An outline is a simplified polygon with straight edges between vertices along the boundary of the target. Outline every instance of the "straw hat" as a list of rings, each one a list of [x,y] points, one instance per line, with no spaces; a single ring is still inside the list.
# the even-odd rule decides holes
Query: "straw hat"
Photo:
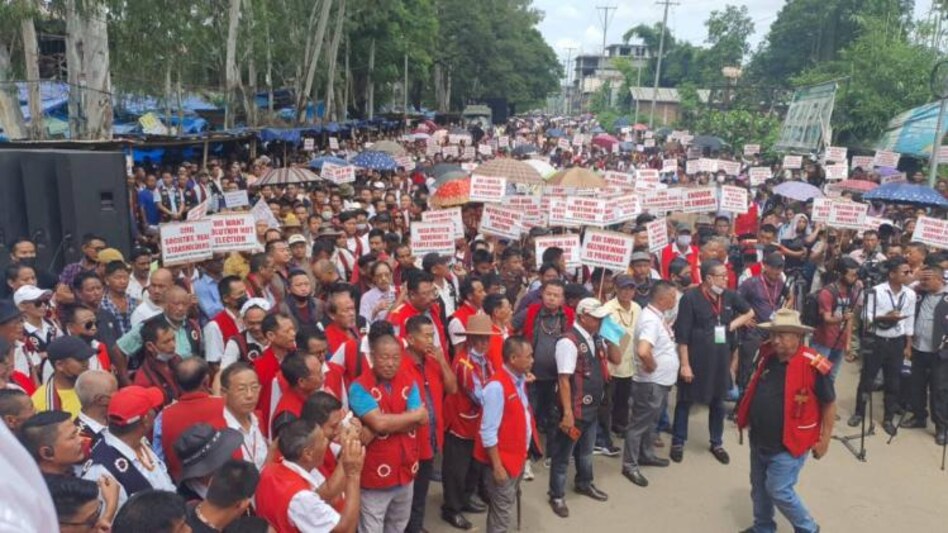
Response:
[[[493,329],[490,317],[483,313],[480,313],[470,316],[465,331],[466,336],[477,335],[489,336],[498,334]]]
[[[786,332],[802,334],[811,333],[813,328],[802,324],[800,320],[800,314],[796,311],[789,309],[781,309],[776,312],[772,321],[764,323],[758,325],[758,327],[764,330],[775,333]]]

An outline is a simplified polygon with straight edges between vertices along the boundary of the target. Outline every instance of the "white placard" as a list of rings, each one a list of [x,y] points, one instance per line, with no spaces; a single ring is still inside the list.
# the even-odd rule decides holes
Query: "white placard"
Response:
[[[465,146],[463,150],[462,157],[463,159],[467,159],[471,160],[476,157],[476,149],[472,146]]]
[[[823,166],[826,179],[829,180],[843,180],[847,178],[849,173],[849,167],[845,162],[843,163],[831,164]]]
[[[209,259],[213,256],[212,243],[212,222],[208,219],[195,221],[161,224],[159,230],[161,243],[162,261],[164,266],[176,265],[203,261]]]
[[[610,170],[605,172],[603,176],[607,183],[620,186],[634,186],[635,182],[635,174],[619,172]]]
[[[751,156],[760,154],[761,150],[761,145],[757,144],[745,144],[743,150],[744,156]]]
[[[222,195],[224,196],[225,206],[229,209],[234,209],[242,207],[249,207],[249,199],[247,189],[240,189],[233,191],[226,192]]]
[[[654,148],[655,146],[655,140],[653,139],[645,139],[643,142],[643,146],[646,148]]]
[[[501,136],[497,138],[497,144],[498,148],[507,148],[509,147],[510,141],[509,136]],[[567,145],[568,147],[568,142]]]
[[[740,174],[741,165],[739,162],[720,160],[718,160],[718,170],[724,171],[726,175],[731,176],[736,176]]]
[[[830,198],[813,198],[812,219],[813,223],[827,223],[829,220],[830,209],[833,202]]]
[[[668,212],[677,212],[682,210],[682,193],[683,189],[677,188],[648,191],[645,193],[642,202],[642,208],[653,215],[659,216],[663,216]]]
[[[948,221],[925,216],[919,216],[917,220],[912,240],[919,242],[945,250],[948,250]]]
[[[873,170],[873,164],[874,158],[871,156],[853,156],[851,160],[851,165],[849,166],[853,169],[857,168],[861,168],[865,171],[869,171]]]
[[[659,251],[666,247],[669,244],[667,223],[665,218],[659,218],[646,224],[647,233],[649,242],[649,250],[654,253]]]
[[[740,214],[746,213],[748,209],[748,190],[741,187],[729,186],[722,186],[721,191],[720,210]]]
[[[310,137],[305,137],[303,140],[303,147],[304,151],[313,151],[315,148],[315,139],[314,139]]]
[[[801,169],[802,167],[803,157],[795,155],[784,155],[782,167],[785,169]]]
[[[519,239],[522,232],[522,223],[523,213],[516,210],[503,207],[493,204],[485,204],[483,210],[480,226],[480,232],[503,238],[514,240]]]
[[[251,209],[251,214],[254,218],[255,221],[262,221],[266,222],[269,228],[274,228],[279,229],[281,225],[279,220],[275,216],[264,199],[260,198]]]
[[[211,217],[212,227],[212,249],[214,253],[222,253],[259,250],[260,246],[256,233],[254,216],[250,213],[241,213],[237,214],[219,214]]]
[[[194,221],[203,219],[207,217],[208,211],[208,200],[206,199],[196,206],[188,210],[186,218],[187,221]]]
[[[520,211],[524,214],[522,222],[524,229],[529,229],[533,227],[546,225],[546,218],[541,211],[541,196],[521,195],[517,195],[509,195],[505,197],[502,205],[509,208]]]
[[[558,148],[564,151],[570,151],[571,147],[569,141],[565,138],[560,137],[557,141],[557,148]]]
[[[502,177],[486,176],[475,174],[471,176],[470,195],[470,201],[474,202],[499,203],[503,201],[507,187],[507,179]]]
[[[327,162],[323,164],[320,174],[322,178],[338,185],[355,182],[355,168],[351,165],[338,165]]]
[[[417,257],[422,257],[428,253],[434,252],[444,256],[454,257],[455,248],[455,225],[451,222],[413,222],[411,226],[411,251]]]
[[[485,156],[489,156],[493,153],[490,145],[485,143],[480,143],[477,148],[478,153]]]
[[[840,228],[860,230],[864,228],[864,220],[867,213],[868,205],[854,202],[838,201],[833,201],[831,205],[828,219],[828,223],[832,226]]]
[[[591,268],[600,267],[625,273],[628,269],[634,245],[634,237],[626,234],[595,229],[586,229],[581,250],[581,260],[583,265]]]
[[[461,206],[444,209],[425,210],[421,215],[423,222],[432,223],[450,223],[455,229],[454,238],[463,238],[465,235]]]
[[[883,185],[893,183],[903,183],[907,182],[907,177],[905,172],[898,173],[886,176],[882,176],[880,179],[880,185]]]
[[[572,196],[567,198],[566,203],[566,220],[581,225],[601,226],[605,225],[607,213],[606,200],[598,198],[585,197],[579,196]]]
[[[459,157],[459,147],[456,145],[446,145],[441,148],[441,152],[443,156],[448,157]]]
[[[572,141],[572,145],[577,146],[582,146],[584,143],[585,137],[581,134],[576,134],[575,136],[574,134]]]
[[[847,161],[848,149],[845,147],[831,147],[826,148],[824,155],[824,161],[828,162],[832,162],[845,164]]]
[[[880,167],[897,168],[900,157],[900,154],[892,151],[880,150],[881,151],[876,151],[873,160],[873,165],[876,167]]]
[[[329,137],[328,142],[329,140],[329,148],[332,150],[338,150],[339,148],[339,143],[338,138],[334,137]]]
[[[644,139],[653,139],[654,137],[654,132],[650,131],[646,131],[644,134]]]
[[[563,249],[567,268],[577,268],[582,266],[581,257],[581,246],[578,234],[568,234],[564,235],[556,235],[536,237],[534,240],[535,244],[535,257],[538,262],[541,260],[543,253],[549,248],[555,247]]]
[[[767,180],[772,178],[772,171],[770,167],[751,167],[748,172],[750,184],[753,187],[758,187],[766,182]]]
[[[638,194],[622,194],[622,195],[610,198],[606,201],[607,211],[606,225],[617,224],[633,220],[642,212]]]
[[[940,164],[948,163],[948,146],[940,146],[937,151],[937,162]]]
[[[660,173],[655,169],[636,169],[635,188],[636,190],[645,191],[649,191],[657,189],[660,187]]]
[[[395,162],[397,167],[404,168],[407,172],[415,168],[413,157],[405,155],[407,156],[392,156]]]
[[[700,188],[689,188],[683,189],[682,196],[682,212],[687,213],[706,213],[717,212],[718,206],[717,192],[714,187],[702,187]]]
[[[661,172],[664,173],[673,172],[677,172],[678,168],[678,159],[664,159],[662,168]]]

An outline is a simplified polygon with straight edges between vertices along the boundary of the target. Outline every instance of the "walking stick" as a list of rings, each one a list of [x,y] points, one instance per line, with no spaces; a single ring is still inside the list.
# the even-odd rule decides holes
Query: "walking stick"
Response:
[[[520,531],[521,529],[521,496],[522,492],[520,487],[518,483],[516,494],[516,501],[517,523],[517,530]],[[943,459],[943,470],[944,468],[944,457]]]
[[[947,441],[946,439],[945,444],[942,445],[943,451],[942,455],[941,470],[945,472],[946,458],[946,452],[948,452],[948,439]],[[519,514],[518,516],[518,521],[519,519]]]

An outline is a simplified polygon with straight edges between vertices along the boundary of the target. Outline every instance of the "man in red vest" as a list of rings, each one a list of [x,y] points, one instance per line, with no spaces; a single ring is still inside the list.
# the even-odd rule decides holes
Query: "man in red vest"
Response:
[[[322,531],[345,532],[354,530],[360,514],[360,495],[359,484],[365,458],[365,452],[359,439],[349,439],[344,443],[341,462],[345,472],[346,504],[340,514],[318,495],[317,490],[325,481],[315,473],[322,462],[329,440],[319,427],[306,420],[297,420],[288,424],[280,434],[279,447],[283,460],[269,464],[263,469],[255,495],[256,512],[280,533],[288,533],[304,531]]]
[[[218,289],[224,309],[215,315],[204,327],[204,347],[207,360],[211,363],[215,373],[221,362],[226,342],[237,335],[244,329],[240,315],[241,306],[248,300],[246,285],[237,276],[226,276],[218,282]]]
[[[699,252],[698,247],[692,244],[692,233],[690,228],[682,222],[677,227],[677,236],[675,241],[667,245],[661,252],[661,274],[664,279],[670,279],[669,267],[672,261],[678,257],[684,257],[691,266],[694,274],[693,282],[697,283],[698,279],[697,275],[699,259]]]
[[[273,412],[271,435],[278,435],[272,428],[278,428],[291,421],[300,418],[301,412],[306,399],[313,393],[321,389],[324,381],[321,362],[316,356],[302,351],[298,351],[287,356],[281,363],[281,373],[278,378],[279,385],[281,389],[281,397]]]
[[[459,352],[461,344],[465,342],[466,338],[464,334],[469,320],[471,316],[481,311],[481,307],[486,294],[482,281],[477,278],[469,277],[461,283],[459,291],[463,303],[448,320],[447,330],[455,355]]]
[[[793,488],[809,452],[818,460],[825,455],[832,435],[836,410],[833,382],[830,376],[832,363],[814,350],[804,346],[803,337],[813,329],[802,325],[798,312],[787,309],[778,310],[772,321],[758,326],[771,334],[770,341],[761,346],[758,366],[738,407],[737,422],[740,429],[750,427],[751,492],[754,512],[754,525],[744,532],[775,531],[774,510],[775,505],[792,525],[795,532],[816,532],[820,529]]]
[[[335,291],[329,296],[328,315],[332,321],[324,328],[330,356],[329,361],[333,367],[333,371],[338,371],[342,373],[347,386],[354,382],[368,366],[368,362],[360,353],[361,338],[357,326],[357,312],[355,302],[348,291]]]
[[[263,321],[262,329],[267,338],[269,346],[259,358],[253,361],[252,366],[258,375],[260,384],[260,395],[257,408],[260,413],[261,426],[264,432],[268,432],[270,425],[272,410],[279,402],[280,390],[277,384],[277,378],[283,359],[290,353],[296,350],[295,340],[296,332],[292,319],[284,314],[278,313],[267,316]]]
[[[505,340],[503,348],[503,368],[497,370],[483,390],[483,414],[474,449],[474,459],[485,465],[482,478],[489,496],[489,508],[487,522],[487,531],[509,531],[517,494],[531,440],[536,442],[537,434],[535,420],[529,405],[526,389],[526,378],[533,364],[532,345],[522,337],[514,336]]]
[[[173,445],[186,429],[197,423],[206,423],[215,429],[227,427],[223,414],[224,398],[210,395],[209,365],[202,359],[196,357],[183,360],[174,368],[174,376],[181,393],[177,401],[163,410],[160,414],[162,420],[160,437],[169,472],[175,481],[180,481],[181,462],[173,449]]]
[[[383,438],[376,438],[367,445],[365,463],[362,473],[361,486],[362,505],[359,523],[359,532],[404,531],[411,514],[414,476],[418,473],[419,445],[417,435],[417,426],[428,424],[429,416],[422,400],[419,388],[409,373],[404,371],[401,343],[388,333],[369,340],[373,366],[371,371],[364,372],[349,388],[350,408],[364,425]]]
[[[437,296],[433,275],[418,270],[407,277],[407,301],[393,309],[388,316],[388,321],[394,326],[396,334],[399,338],[404,338],[407,320],[414,316],[424,315],[431,319],[435,328],[435,346],[444,350],[448,346],[440,316],[440,308],[436,302]]]

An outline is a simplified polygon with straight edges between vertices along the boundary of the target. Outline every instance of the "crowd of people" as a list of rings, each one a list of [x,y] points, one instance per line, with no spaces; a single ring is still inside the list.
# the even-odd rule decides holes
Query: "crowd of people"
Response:
[[[891,222],[877,229],[843,230],[812,221],[812,206],[772,194],[777,182],[800,180],[823,186],[820,164],[811,160],[798,172],[773,166],[775,178],[751,189],[746,170],[767,161],[714,154],[741,163],[741,174],[685,173],[688,148],[674,141],[632,153],[587,146],[566,150],[544,132],[555,124],[584,134],[595,122],[551,123],[549,118],[522,117],[495,131],[476,131],[469,142],[484,144],[503,135],[537,145],[534,155],[557,168],[575,167],[633,172],[679,158],[679,170],[661,174],[666,186],[734,184],[750,189],[748,212],[667,217],[669,245],[651,250],[646,225],[666,213],[640,214],[613,229],[636,237],[627,271],[568,265],[569,251],[554,246],[536,254],[534,238],[578,230],[537,226],[513,241],[480,230],[481,204],[462,205],[464,232],[453,254],[414,254],[409,230],[430,207],[432,165],[461,160],[429,154],[428,143],[395,136],[417,167],[392,171],[358,170],[355,183],[258,184],[274,162],[267,156],[135,168],[129,179],[135,243],[131,250],[116,249],[100,235],[83,235],[79,260],[54,273],[36,262],[37,245],[26,237],[13,241],[0,302],[0,411],[4,474],[17,490],[4,489],[0,517],[19,531],[302,531],[425,532],[426,505],[440,505],[440,519],[461,531],[474,528],[473,515],[485,513],[488,532],[512,531],[522,482],[547,482],[550,510],[565,519],[571,498],[610,499],[594,482],[594,455],[611,457],[630,483],[643,488],[664,467],[684,461],[692,405],[708,405],[708,452],[724,466],[731,462],[723,431],[728,419],[750,431],[753,532],[773,532],[775,507],[802,533],[820,529],[792,488],[808,456],[823,457],[833,434],[837,394],[854,394],[858,404],[847,423],[860,426],[873,390],[884,389],[882,426],[887,433],[934,424],[935,442],[944,446],[948,429],[948,291],[945,287],[948,254],[911,240],[918,207],[878,204],[871,208]],[[161,265],[160,225],[187,219],[188,211],[205,204],[209,213],[226,212],[223,193],[242,189],[267,205],[279,226],[257,220],[258,251],[222,254],[196,264]],[[836,376],[846,362],[862,364],[858,391],[837,391]],[[354,139],[319,154],[346,158],[381,138]],[[878,181],[878,174],[858,169],[853,178]],[[429,497],[431,482],[441,483],[443,498]],[[513,157],[506,148],[495,147],[496,157]],[[469,164],[493,157],[478,151]],[[576,471],[567,497],[570,464]],[[303,157],[282,163],[305,165]]]

